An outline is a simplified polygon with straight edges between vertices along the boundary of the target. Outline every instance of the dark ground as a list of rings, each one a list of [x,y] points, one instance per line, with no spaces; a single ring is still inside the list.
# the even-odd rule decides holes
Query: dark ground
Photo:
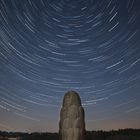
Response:
[[[140,140],[140,129],[121,129],[117,131],[111,130],[113,131],[86,131],[86,139],[84,140]],[[58,133],[35,133],[27,134],[29,133],[12,132],[0,132],[0,140],[9,140],[5,137],[13,137],[11,138],[16,137],[20,137],[20,139],[25,140],[59,140],[59,136]]]

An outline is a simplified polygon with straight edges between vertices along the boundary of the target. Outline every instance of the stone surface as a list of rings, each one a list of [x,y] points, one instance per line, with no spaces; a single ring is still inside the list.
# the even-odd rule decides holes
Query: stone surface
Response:
[[[66,93],[63,100],[63,104],[61,109],[60,116],[59,128],[60,140],[84,140],[85,128],[85,115],[84,110],[81,104],[81,100],[78,94],[74,91],[70,91]]]

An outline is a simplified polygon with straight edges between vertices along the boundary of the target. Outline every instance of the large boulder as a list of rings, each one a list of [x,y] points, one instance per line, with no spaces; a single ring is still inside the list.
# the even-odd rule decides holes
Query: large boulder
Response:
[[[59,130],[60,140],[84,140],[85,130],[85,115],[84,110],[81,104],[81,100],[78,94],[74,91],[68,91],[64,96],[63,103],[60,114]]]

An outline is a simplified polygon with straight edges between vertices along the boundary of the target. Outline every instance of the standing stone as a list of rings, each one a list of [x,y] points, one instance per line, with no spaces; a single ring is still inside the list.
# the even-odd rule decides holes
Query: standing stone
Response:
[[[60,140],[84,140],[85,128],[85,117],[84,110],[81,104],[81,100],[78,94],[74,91],[70,91],[66,93],[63,100],[63,105],[61,109],[60,116],[59,128]]]

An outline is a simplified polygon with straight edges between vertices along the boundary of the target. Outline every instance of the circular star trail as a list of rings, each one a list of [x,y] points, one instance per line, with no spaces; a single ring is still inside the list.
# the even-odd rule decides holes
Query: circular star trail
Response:
[[[140,14],[140,2],[136,0],[61,0],[0,0],[0,117],[0,130],[15,131],[58,131],[58,127],[59,113],[64,93],[70,90],[75,90],[80,94],[86,113],[86,128],[89,130],[101,129],[106,130],[131,127],[134,128],[139,128],[140,106],[139,100],[140,98]]]

